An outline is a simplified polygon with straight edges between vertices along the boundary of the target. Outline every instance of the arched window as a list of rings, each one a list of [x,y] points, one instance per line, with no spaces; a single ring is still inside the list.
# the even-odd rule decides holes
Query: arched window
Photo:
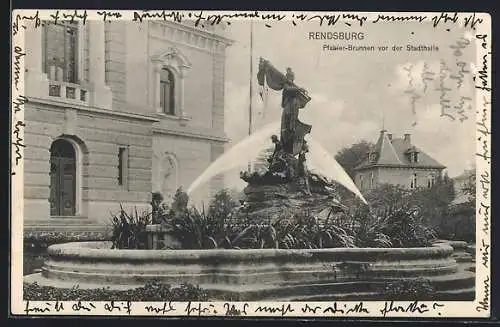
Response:
[[[364,187],[364,178],[362,174],[360,176],[359,174],[360,189],[363,189]]]
[[[184,105],[184,82],[189,69],[191,68],[191,64],[188,59],[181,51],[174,47],[171,47],[156,54],[151,57],[152,65],[152,77],[150,87],[153,91],[150,99],[157,113],[162,113],[168,115],[174,115],[181,118],[185,118]]]
[[[370,174],[370,188],[373,189],[375,185],[374,177],[374,173],[372,171]]]
[[[414,173],[411,178],[410,183],[410,189],[414,189],[417,188],[417,175],[418,174]]]
[[[173,74],[171,70],[167,68],[162,68],[160,75],[160,105],[162,109],[163,113],[170,115],[175,115],[175,79]]]

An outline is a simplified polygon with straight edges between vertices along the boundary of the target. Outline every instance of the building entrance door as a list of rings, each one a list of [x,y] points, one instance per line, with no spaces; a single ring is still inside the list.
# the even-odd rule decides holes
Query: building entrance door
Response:
[[[51,152],[50,163],[50,212],[51,216],[75,216],[76,170],[76,160],[75,149],[71,143],[62,139],[60,139],[53,142],[50,152]]]

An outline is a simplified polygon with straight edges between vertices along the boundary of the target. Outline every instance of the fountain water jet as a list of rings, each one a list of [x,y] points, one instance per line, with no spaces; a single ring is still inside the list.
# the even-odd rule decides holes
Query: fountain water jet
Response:
[[[199,186],[218,174],[223,173],[237,167],[242,166],[256,159],[260,152],[269,146],[269,138],[279,130],[280,122],[274,122],[257,131],[239,142],[221,156],[208,167],[188,188],[187,193],[189,194]],[[335,159],[321,144],[310,137],[306,140],[310,146],[308,160],[308,164],[311,171],[320,175],[329,180],[338,182],[356,195],[365,203],[367,203],[363,196],[350,177]]]
[[[269,146],[269,137],[274,147],[274,151],[267,159],[268,163],[266,171],[241,171],[240,178],[248,183],[244,190],[245,196],[244,205],[234,219],[243,219],[248,223],[260,224],[265,221],[270,222],[290,213],[300,213],[314,214],[328,211],[332,213],[346,211],[346,207],[339,202],[332,186],[333,181],[338,182],[356,195],[366,204],[366,201],[354,183],[344,170],[328,152],[317,141],[304,139],[311,133],[312,125],[299,121],[299,112],[311,99],[306,90],[296,85],[294,81],[294,73],[289,67],[284,75],[266,60],[261,57],[257,79],[261,86],[267,84],[270,89],[282,91],[282,113],[280,122],[268,125],[235,145],[211,165],[193,183],[188,189],[188,193],[213,176],[255,160],[261,152]]]
[[[255,132],[239,142],[223,154],[216,160],[201,174],[191,184],[187,190],[188,195],[189,194],[202,184],[217,175],[246,164],[251,161],[253,161],[264,148],[268,147],[268,141],[270,136],[276,133],[280,126],[279,122],[275,122],[267,125],[263,128]]]

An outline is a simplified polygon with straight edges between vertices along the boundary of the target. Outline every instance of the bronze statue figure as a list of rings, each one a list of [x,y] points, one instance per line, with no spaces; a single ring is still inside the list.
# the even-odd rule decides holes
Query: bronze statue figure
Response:
[[[265,221],[274,221],[283,218],[284,214],[291,211],[296,213],[305,210],[312,213],[322,214],[326,209],[340,211],[344,210],[335,199],[334,190],[328,180],[308,169],[306,163],[309,150],[305,137],[311,130],[311,125],[302,123],[299,119],[299,113],[311,99],[307,94],[306,90],[296,85],[294,73],[291,68],[287,68],[285,73],[281,73],[266,60],[261,58],[257,75],[258,83],[262,86],[266,85],[271,89],[282,92],[281,105],[282,109],[280,135],[272,135],[271,139],[274,149],[267,159],[269,164],[265,173],[245,171],[240,174],[241,179],[248,183],[244,190],[247,207],[240,212],[240,217],[244,217],[247,222],[261,224]]]
[[[259,70],[257,76],[259,84],[263,86],[265,82],[272,90],[282,90],[282,102],[281,104],[283,109],[281,121],[281,129],[280,134],[282,148],[285,152],[294,156],[298,155],[302,147],[304,140],[304,136],[311,132],[311,126],[300,122],[298,118],[299,110],[303,108],[311,99],[303,88],[298,87],[294,82],[295,77],[291,68],[287,68],[285,75],[280,72],[266,60],[261,57],[259,65]]]
[[[309,150],[308,146],[306,141],[303,142],[302,148],[299,154],[298,161],[297,173],[299,178],[301,178],[304,183],[305,187],[305,190],[304,190],[307,195],[311,195],[311,192],[309,184],[309,174],[305,163],[306,161],[306,155]]]

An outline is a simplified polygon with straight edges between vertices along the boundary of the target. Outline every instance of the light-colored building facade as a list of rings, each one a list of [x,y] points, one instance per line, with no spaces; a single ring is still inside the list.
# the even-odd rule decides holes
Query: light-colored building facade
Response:
[[[431,187],[442,175],[442,171],[446,168],[424,152],[412,144],[410,134],[405,134],[403,138],[393,138],[393,135],[382,129],[375,145],[367,154],[365,160],[355,168],[354,182],[362,192],[373,189],[382,184],[387,184],[398,185],[410,189],[414,189],[422,187]]]
[[[150,204],[151,192],[157,191],[170,196],[180,186],[185,188],[219,156],[223,153],[227,140],[224,130],[224,94],[225,50],[232,43],[219,31],[198,29],[191,24],[151,21],[138,24],[134,22],[105,22],[89,20],[84,24],[77,22],[46,23],[40,28],[25,29],[25,94],[28,99],[25,109],[24,192],[24,217],[25,233],[48,231],[94,231],[97,227],[109,222],[110,212],[118,210],[120,203],[127,207],[145,208]],[[216,178],[199,189],[200,196],[209,196],[224,184],[222,178]]]

